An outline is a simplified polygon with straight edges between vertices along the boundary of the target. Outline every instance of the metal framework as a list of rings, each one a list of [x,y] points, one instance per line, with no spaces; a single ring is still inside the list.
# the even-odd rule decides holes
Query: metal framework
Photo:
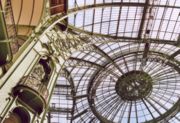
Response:
[[[66,24],[62,21],[57,23],[66,26],[67,38],[68,40],[68,33],[72,34],[74,41],[80,39],[83,45],[88,43],[88,47],[79,49],[69,54],[68,55],[58,80],[51,102],[49,115],[49,122],[56,123],[62,122],[66,123],[138,123],[146,122],[179,123],[180,121],[180,62],[180,51],[179,44],[180,40],[179,36],[180,32],[180,7],[179,0],[134,0],[132,3],[132,0],[69,0],[68,4]],[[68,45],[71,41],[67,40]]]

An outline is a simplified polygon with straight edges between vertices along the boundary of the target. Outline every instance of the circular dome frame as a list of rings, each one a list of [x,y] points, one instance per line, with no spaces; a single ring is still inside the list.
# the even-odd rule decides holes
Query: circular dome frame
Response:
[[[127,100],[128,99],[123,99],[120,95],[120,98],[115,100],[114,97],[118,97],[119,97],[119,95],[116,90],[116,84],[114,84],[114,92],[116,92],[116,96],[112,97],[113,93],[112,88],[110,83],[114,83],[115,79],[114,81],[109,81],[109,83],[103,81],[107,81],[107,79],[108,74],[107,74],[104,76],[105,73],[109,73],[105,71],[107,70],[102,69],[104,70],[97,72],[89,84],[89,89],[87,93],[89,94],[88,99],[91,110],[98,119],[102,122],[107,123],[112,122],[112,121],[105,118],[108,116],[109,119],[110,116],[109,116],[113,111],[111,107],[115,105],[118,106],[118,102],[121,106],[123,103],[128,105],[128,108],[130,108],[130,112],[132,111],[133,106],[137,108],[135,105],[135,102],[137,106],[140,102],[140,101],[132,98]],[[164,104],[161,104],[161,97],[159,97],[159,100],[154,102],[154,104],[149,101],[148,96],[149,98],[151,94],[147,96],[147,93],[146,95],[140,98],[138,96],[137,98],[141,100],[141,101],[147,109],[147,111],[143,111],[144,112],[145,112],[149,111],[152,118],[151,120],[146,120],[146,118],[145,119],[144,118],[145,122],[156,122],[164,120],[169,117],[168,115],[174,114],[173,108],[174,110],[176,108],[175,112],[180,109],[176,109],[178,106],[180,104],[180,100],[176,100],[177,102],[169,109],[168,110],[169,107],[162,106]],[[178,75],[180,74],[180,70],[176,64],[172,63],[168,61],[165,64],[165,60],[164,62],[163,58],[150,58],[150,56],[150,54],[147,59],[146,57],[147,62],[149,59],[152,60],[149,62],[154,62],[152,61],[158,62],[165,67],[166,65],[172,67],[170,68],[175,68],[176,72],[177,70]],[[159,111],[161,109],[156,108],[157,105],[155,104],[159,104],[168,111],[163,114]],[[150,111],[153,110],[148,108],[148,107],[152,107],[158,112],[160,116],[156,118],[153,116],[153,112]],[[114,121],[117,122],[131,122],[131,118],[133,119],[135,118],[129,117],[131,116],[131,112],[128,119],[129,120],[123,120],[124,117],[122,117],[121,121]],[[160,85],[161,82],[158,82],[159,86],[158,87],[160,88],[156,88],[156,90],[160,90],[164,88],[165,87]],[[102,116],[103,112],[106,112],[110,110],[111,111],[109,114],[104,117]],[[155,91],[154,94],[157,93],[162,93],[154,90],[155,86],[153,85],[152,89],[154,89],[151,91]],[[156,52],[154,53],[151,54],[158,57],[158,53]],[[169,57],[162,53],[159,54],[163,56],[167,58]],[[114,112],[112,117],[115,117],[114,115],[115,115],[119,114],[117,110],[116,114]],[[103,101],[104,103],[104,105],[100,107],[98,107]],[[124,76],[129,73],[129,72],[121,75],[120,78],[123,76]],[[169,85],[166,83],[167,84],[166,91],[169,91],[168,88]],[[176,94],[174,96],[173,94],[171,95],[172,97],[171,98],[177,96]],[[132,71],[136,71],[135,70],[131,70],[130,72],[132,75]],[[153,82],[153,84],[155,84],[154,81],[156,80],[152,80]],[[119,112],[124,111],[119,109]],[[167,82],[168,81],[168,77],[166,77]],[[108,69],[105,65],[104,67],[107,69]],[[96,94],[96,92],[97,90],[98,92],[98,94]],[[151,99],[153,100],[153,98],[151,95]],[[147,116],[145,114],[144,116],[145,118]],[[103,77],[106,78],[106,79],[102,79]],[[176,87],[175,86],[174,84],[174,90]],[[166,75],[165,73],[164,75],[160,75],[162,76]],[[99,92],[101,92],[101,96],[99,93]],[[136,116],[137,120],[138,122],[138,118]],[[109,88],[109,90],[105,89],[108,88]],[[129,63],[125,63],[123,64],[127,64]],[[142,71],[143,72],[144,72],[143,68]],[[176,76],[174,79],[176,80]],[[172,92],[172,93],[176,93],[176,92]],[[166,100],[167,102],[168,104],[168,100]],[[109,101],[110,102],[112,103],[109,104]],[[107,108],[103,108],[103,106],[105,107]],[[116,117],[120,117],[121,116],[117,116]],[[112,76],[108,77],[111,78]],[[175,82],[178,83],[178,81]],[[160,103],[160,104],[158,103],[159,101]],[[141,104],[140,104],[141,106],[143,105]],[[135,112],[138,113],[138,111]],[[120,56],[123,57],[125,56]],[[118,77],[117,80],[119,79]],[[148,92],[149,94],[149,89]],[[102,93],[104,92],[105,94]],[[105,99],[108,98],[107,100]],[[171,100],[170,98],[168,99]],[[98,100],[100,101],[95,101]],[[95,81],[95,85],[94,83]],[[97,81],[97,85],[96,83]]]

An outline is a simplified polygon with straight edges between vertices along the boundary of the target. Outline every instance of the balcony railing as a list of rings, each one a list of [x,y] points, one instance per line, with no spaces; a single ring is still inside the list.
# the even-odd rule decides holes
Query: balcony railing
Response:
[[[38,80],[35,78],[31,76],[26,76],[22,78],[19,84],[19,85],[26,86],[32,89],[42,96],[46,102],[48,98],[48,91],[47,87]]]
[[[24,76],[20,81],[18,85],[13,89],[13,94],[14,96],[18,96],[18,99],[24,104],[28,106],[36,112],[38,112],[40,114],[46,106],[48,99],[49,94],[48,91],[47,87],[42,83],[41,82],[41,81],[37,79],[32,76]]]

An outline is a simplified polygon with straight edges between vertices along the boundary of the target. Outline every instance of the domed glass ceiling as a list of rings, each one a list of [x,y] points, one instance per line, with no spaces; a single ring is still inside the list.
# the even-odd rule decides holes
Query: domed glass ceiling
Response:
[[[51,122],[56,123],[62,122],[65,123],[101,123],[141,123],[145,122],[149,123],[153,122],[170,123],[180,123],[180,117],[179,113],[180,103],[180,54],[180,49],[178,46],[180,43],[179,35],[180,31],[180,0],[96,0],[69,0],[68,11],[70,13],[79,9],[79,11],[68,16],[68,27],[77,33],[85,33],[89,35],[89,40],[95,43],[90,45],[88,50],[80,50],[73,53],[67,61],[66,61],[58,79],[51,102],[51,106],[49,115]]]

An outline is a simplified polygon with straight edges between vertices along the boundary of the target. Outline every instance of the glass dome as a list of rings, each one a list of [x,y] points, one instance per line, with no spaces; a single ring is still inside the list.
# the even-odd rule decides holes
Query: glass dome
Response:
[[[92,1],[84,0],[68,0],[68,10],[67,27],[76,34],[83,33],[89,35],[88,40],[94,42],[88,46],[92,48],[75,51],[65,63],[57,82],[54,93],[52,97],[50,114],[52,122],[83,123],[141,123],[145,122],[149,123],[153,122],[168,123],[176,123],[180,122],[179,108],[180,104],[180,70],[179,66],[180,62],[180,47],[179,49],[180,40],[179,36],[180,32],[180,0],[96,0]]]

